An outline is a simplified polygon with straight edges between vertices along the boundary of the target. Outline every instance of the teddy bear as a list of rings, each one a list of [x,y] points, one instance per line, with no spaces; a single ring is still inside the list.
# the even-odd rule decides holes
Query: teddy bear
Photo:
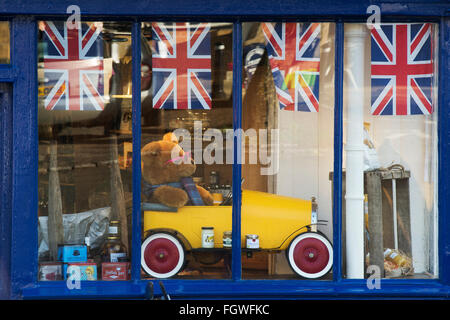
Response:
[[[169,207],[180,208],[187,204],[198,205],[213,205],[214,201],[212,195],[204,188],[193,183],[192,176],[196,170],[196,166],[188,153],[181,148],[176,137],[173,133],[166,133],[162,140],[150,142],[143,147],[141,151],[143,186],[143,195],[146,200],[152,203],[158,203]]]

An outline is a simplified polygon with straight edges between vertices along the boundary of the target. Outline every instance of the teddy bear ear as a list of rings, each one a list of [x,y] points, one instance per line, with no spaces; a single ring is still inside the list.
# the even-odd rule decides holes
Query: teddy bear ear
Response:
[[[143,147],[141,151],[141,156],[154,156],[158,154],[161,150],[161,147],[159,143],[152,142]]]
[[[179,142],[178,138],[176,136],[173,132],[170,132],[166,133],[163,137],[163,141],[167,141],[172,142],[178,144]]]

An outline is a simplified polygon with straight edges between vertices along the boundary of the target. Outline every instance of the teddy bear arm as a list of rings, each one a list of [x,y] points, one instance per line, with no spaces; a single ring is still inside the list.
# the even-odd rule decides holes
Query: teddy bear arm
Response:
[[[181,208],[188,202],[189,198],[186,192],[182,189],[176,188],[169,186],[160,186],[153,192],[152,198],[157,202],[165,205],[171,207]]]
[[[197,185],[197,189],[205,205],[210,206],[214,204],[214,200],[212,196],[209,191],[208,191],[202,187]]]

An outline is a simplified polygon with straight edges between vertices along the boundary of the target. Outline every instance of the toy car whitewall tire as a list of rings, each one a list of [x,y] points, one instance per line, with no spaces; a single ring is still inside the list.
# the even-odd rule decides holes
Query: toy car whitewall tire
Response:
[[[180,241],[175,237],[166,233],[156,233],[149,236],[143,243],[141,247],[141,265],[145,272],[151,276],[157,278],[168,278],[174,276],[183,268],[185,260],[185,251]]]
[[[331,243],[329,242],[327,238],[319,233],[311,232],[307,232],[297,236],[290,244],[286,252],[289,264],[293,271],[304,278],[313,279],[320,278],[329,272],[333,263],[333,251]]]

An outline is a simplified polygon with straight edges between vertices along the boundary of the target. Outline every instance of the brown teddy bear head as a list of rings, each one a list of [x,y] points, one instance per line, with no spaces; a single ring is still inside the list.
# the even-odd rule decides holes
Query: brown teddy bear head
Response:
[[[164,140],[151,142],[145,145],[141,150],[142,168],[142,176],[147,182],[153,185],[162,184],[172,182],[178,182],[181,178],[190,176],[194,174],[196,167],[189,155],[175,142],[167,140]]]

